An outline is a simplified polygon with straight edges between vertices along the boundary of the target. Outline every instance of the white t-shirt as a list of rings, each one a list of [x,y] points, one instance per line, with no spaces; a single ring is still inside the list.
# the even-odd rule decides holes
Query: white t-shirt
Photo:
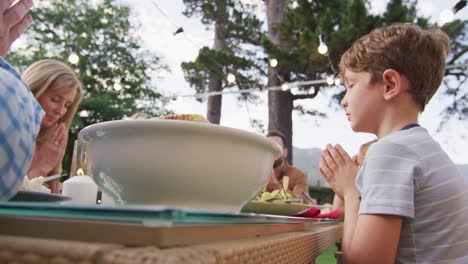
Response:
[[[433,138],[428,134],[427,130],[421,127],[415,127],[410,129],[398,131],[382,138],[377,142],[370,146],[363,164],[356,179],[356,184],[361,193],[361,201],[359,214],[382,214],[403,216],[403,221],[396,263],[468,263],[468,188],[456,166]]]

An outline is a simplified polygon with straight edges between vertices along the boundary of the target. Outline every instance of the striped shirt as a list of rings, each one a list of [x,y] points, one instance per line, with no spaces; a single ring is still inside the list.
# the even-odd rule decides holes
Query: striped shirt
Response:
[[[356,179],[356,184],[361,193],[362,198],[358,214],[382,214],[403,216],[403,221],[396,263],[468,263],[468,188],[455,165],[434,139],[428,134],[427,130],[421,127],[416,127],[395,132],[381,139],[370,147]]]
[[[42,109],[27,86],[12,67],[0,57],[0,160],[0,201],[6,200],[13,196],[21,183],[26,173],[31,161],[35,145],[35,139],[40,127],[42,117],[44,113]]]

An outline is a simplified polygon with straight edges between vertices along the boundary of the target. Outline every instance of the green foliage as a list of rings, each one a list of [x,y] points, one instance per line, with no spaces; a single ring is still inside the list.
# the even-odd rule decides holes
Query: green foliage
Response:
[[[83,83],[85,90],[84,98],[79,107],[78,113],[85,110],[89,115],[75,116],[73,121],[66,154],[63,164],[66,171],[70,163],[72,145],[79,131],[85,126],[99,122],[119,119],[137,112],[146,112],[153,115],[160,115],[159,99],[160,95],[150,84],[151,77],[155,72],[165,69],[161,65],[157,56],[146,51],[141,48],[141,40],[134,35],[139,25],[130,24],[131,12],[130,8],[115,0],[90,1],[82,0],[40,0],[35,2],[35,7],[32,12],[34,22],[25,34],[27,39],[25,47],[16,50],[8,55],[8,60],[22,71],[35,61],[46,58],[53,58],[66,62],[72,46],[80,56],[79,64],[71,66],[79,76]],[[115,82],[121,82],[122,89],[118,91],[113,88]]]
[[[222,11],[226,8],[228,16],[225,35],[227,44],[224,50],[216,50],[205,47],[201,49],[196,61],[182,63],[186,79],[198,93],[208,92],[210,76],[218,78],[222,84],[222,88],[237,87],[243,89],[262,86],[267,66],[265,62],[255,56],[255,52],[277,59],[278,63],[277,72],[290,82],[319,79],[332,75],[337,76],[340,57],[355,40],[376,28],[398,22],[413,22],[425,27],[433,27],[426,17],[417,17],[416,0],[389,0],[386,9],[382,14],[369,14],[370,2],[365,0],[313,0],[297,0],[298,6],[289,5],[285,10],[284,21],[280,28],[280,35],[285,48],[281,50],[268,40],[261,28],[261,23],[250,10],[237,1],[231,0],[183,0],[186,7],[184,14],[189,17],[200,17],[202,22],[209,28],[214,26]],[[456,85],[447,89],[446,93],[454,98],[453,102],[446,110],[446,119],[456,116],[461,120],[468,116],[468,95],[461,88],[467,76],[462,70],[451,70],[446,73],[456,79]],[[466,63],[466,27],[464,22],[454,22],[442,28],[451,36],[455,59],[450,62]],[[338,107],[345,91],[343,87],[328,89],[327,85],[318,85],[313,89],[325,87],[333,93],[330,107]],[[303,114],[310,114],[325,118],[325,114],[296,102],[293,108]],[[317,52],[319,34],[324,35],[329,51],[326,57]],[[224,77],[230,72],[236,72],[236,84],[229,84]],[[301,87],[302,92],[306,91],[312,87]],[[240,99],[250,99],[246,96],[240,96]],[[258,125],[258,122],[250,120],[252,124]],[[288,126],[286,122],[278,126]],[[290,100],[295,100],[294,96],[290,96]],[[274,108],[273,112],[281,111]],[[287,132],[288,128],[281,128]]]
[[[290,82],[313,79],[321,79],[331,75],[337,75],[338,67],[341,56],[351,45],[355,40],[376,28],[398,22],[413,22],[425,27],[431,27],[427,18],[416,16],[416,0],[389,0],[385,13],[375,15],[367,13],[369,9],[368,1],[360,0],[338,0],[334,1],[322,0],[298,0],[298,8],[287,7],[285,11],[285,19],[280,29],[281,37],[286,47],[285,51],[279,50],[265,39],[262,44],[269,55],[278,59],[279,63],[279,71],[292,73]],[[452,49],[458,47],[458,54],[466,51],[466,29],[461,22],[455,22],[443,29],[452,36]],[[320,33],[325,36],[329,52],[328,56],[321,55],[317,51]],[[335,92],[331,106],[338,106],[345,92],[344,88],[334,89]],[[459,104],[457,109],[459,113],[463,112]],[[466,62],[466,55],[464,60],[459,63]],[[296,105],[295,109],[306,109],[300,108]],[[306,113],[311,111],[300,111]]]
[[[195,61],[187,62],[183,62],[181,66],[185,74],[185,78],[198,93],[208,92],[209,79],[214,78],[222,82],[221,89],[237,86],[241,90],[261,86],[261,77],[266,75],[263,69],[266,67],[265,61],[261,58],[256,57],[263,34],[261,29],[262,23],[254,14],[252,9],[238,1],[230,0],[183,0],[186,7],[184,15],[191,17],[200,17],[203,24],[207,25],[207,28],[213,27],[220,16],[227,16],[224,24],[219,26],[225,26],[225,30],[220,34],[226,45],[221,49],[214,49],[206,47],[201,48]],[[228,83],[226,79],[227,73],[233,73],[236,77],[235,83]],[[256,96],[240,96],[239,99],[255,100]]]
[[[279,60],[279,71],[291,72],[291,81],[299,81],[313,79],[321,79],[331,75],[337,76],[338,65],[341,56],[355,40],[375,28],[384,24],[385,18],[374,15],[368,13],[365,0],[339,0],[335,1],[319,0],[314,1],[300,0],[298,8],[288,7],[285,11],[285,18],[280,30],[281,37],[286,46],[285,51],[277,49],[265,39],[264,44],[267,53]],[[319,41],[319,35],[324,36],[329,51],[326,57],[317,52]],[[334,97],[338,101],[343,95],[344,89],[339,89]]]

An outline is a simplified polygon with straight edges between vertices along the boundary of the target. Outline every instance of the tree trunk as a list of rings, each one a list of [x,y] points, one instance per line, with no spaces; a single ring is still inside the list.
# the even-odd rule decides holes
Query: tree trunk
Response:
[[[288,148],[289,152],[287,159],[292,165],[293,152],[292,143],[292,121],[293,99],[290,91],[285,91],[278,90],[274,91],[268,91],[269,122],[268,127],[269,130],[277,130],[281,132],[286,136],[287,142],[286,147]],[[285,0],[265,0],[267,13],[268,35],[269,40],[279,48],[284,49],[284,44],[279,35],[279,26],[283,23],[284,19]],[[289,82],[289,73],[278,71],[270,66],[268,67],[268,86],[281,86],[282,82]]]
[[[215,34],[214,39],[213,50],[222,50],[226,48],[226,38],[227,34],[226,29],[226,20],[228,16],[226,6],[226,1],[216,1],[218,2],[216,18],[215,23]],[[209,96],[207,104],[207,118],[211,123],[220,124],[222,101],[222,97],[220,94],[215,96]],[[215,70],[210,73],[209,82],[209,86],[208,88],[209,92],[222,91],[222,86],[223,74],[218,74],[223,72],[222,65],[216,64],[212,66]]]

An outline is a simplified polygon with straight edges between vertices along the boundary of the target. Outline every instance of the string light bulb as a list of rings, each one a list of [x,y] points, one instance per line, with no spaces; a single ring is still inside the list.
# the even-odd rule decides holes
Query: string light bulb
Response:
[[[115,91],[119,91],[123,88],[122,84],[125,80],[125,78],[121,78],[121,79],[116,81],[113,86],[113,87]]]
[[[236,78],[234,74],[230,73],[227,75],[227,79],[228,83],[232,84],[233,83],[236,81]]]
[[[114,90],[119,91],[123,88],[122,87],[120,83],[121,82],[115,82],[113,86]]]
[[[80,58],[79,57],[77,53],[76,54],[76,49],[74,45],[70,45],[70,53],[68,57],[68,61],[72,64],[78,64]]]
[[[334,83],[337,87],[338,86],[342,83],[341,82],[340,78],[335,78]]]
[[[274,58],[272,59],[270,59],[269,63],[271,67],[275,68],[278,64],[278,60]]]
[[[283,91],[287,91],[289,89],[289,85],[286,83],[285,83],[281,85],[281,90]]]
[[[449,23],[453,21],[455,17],[455,14],[462,9],[467,5],[467,0],[461,0],[455,4],[451,9],[447,9],[442,11],[439,17],[441,23],[444,24]]]
[[[328,48],[324,40],[324,37],[321,33],[319,36],[319,41],[318,52],[323,55],[327,53],[328,52]]]
[[[440,15],[439,18],[442,24],[444,24],[452,22],[454,19],[455,14],[451,11],[453,10],[445,9],[447,10],[443,10]]]
[[[334,84],[334,80],[333,77],[330,76],[326,78],[326,81],[328,85],[333,85]]]
[[[89,112],[87,110],[83,110],[81,111],[80,111],[78,115],[81,117],[85,117],[83,118],[89,117]]]

